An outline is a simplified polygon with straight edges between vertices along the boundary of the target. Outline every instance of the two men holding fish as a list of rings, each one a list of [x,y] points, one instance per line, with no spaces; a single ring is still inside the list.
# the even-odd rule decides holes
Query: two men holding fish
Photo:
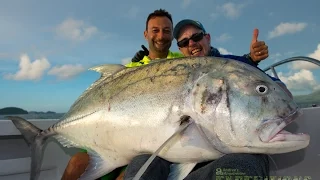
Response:
[[[96,179],[128,164],[125,178],[131,179],[137,171],[133,167],[140,168],[142,164],[136,163],[138,159],[145,159],[148,155],[140,155],[144,153],[153,153],[168,139],[187,123],[185,131],[179,136],[177,141],[165,146],[166,152],[161,152],[155,162],[164,162],[158,173],[160,164],[154,162],[142,177],[147,178],[155,175],[157,178],[176,177],[190,179],[194,177],[214,178],[214,169],[221,165],[234,167],[235,162],[241,164],[235,167],[248,175],[268,175],[268,166],[266,156],[254,154],[272,154],[290,152],[307,147],[310,138],[304,134],[295,135],[281,130],[288,124],[294,120],[299,114],[298,108],[289,96],[268,76],[255,66],[248,63],[248,59],[234,56],[237,61],[229,60],[218,57],[196,57],[203,52],[204,56],[213,56],[210,46],[210,37],[199,25],[197,33],[185,30],[178,33],[174,33],[181,47],[187,42],[196,48],[179,50],[186,54],[196,55],[195,57],[181,58],[154,61],[138,68],[126,68],[120,65],[102,65],[91,69],[101,73],[101,78],[91,85],[78,99],[62,119],[57,123],[45,130],[40,129],[22,118],[16,117],[9,117],[24,136],[32,150],[31,167],[31,179],[37,179],[41,165],[41,156],[43,152],[43,144],[49,137],[53,137],[66,147],[76,147],[86,149],[91,158],[85,173],[81,175],[80,179]],[[157,16],[150,19],[149,23],[160,21],[158,30],[162,36],[168,26],[171,35],[172,20]],[[162,49],[158,55],[164,56],[165,48],[170,47],[168,42],[158,41],[156,36],[149,40],[154,47]],[[187,38],[196,33],[198,38],[192,38],[190,42],[181,39]],[[197,163],[210,162],[201,167],[195,167]],[[147,29],[147,35],[151,31],[156,33],[157,29]],[[150,56],[154,56],[153,50],[150,46]],[[256,172],[246,171],[252,167]],[[150,173],[152,169],[157,173]]]
[[[184,20],[179,22],[176,26],[173,33],[173,27],[172,18],[170,14],[164,10],[160,9],[155,11],[149,15],[146,21],[146,29],[144,33],[144,37],[148,42],[149,46],[149,50],[144,47],[142,48],[145,50],[137,52],[131,63],[125,65],[128,67],[134,67],[148,64],[155,59],[173,58],[177,58],[185,56],[207,56],[222,57],[240,60],[252,65],[255,66],[262,60],[268,57],[268,46],[262,41],[257,41],[258,34],[257,30],[254,31],[254,35],[250,47],[250,53],[242,57],[230,55],[221,55],[217,49],[211,46],[210,34],[205,31],[205,29],[201,23],[191,20]],[[77,153],[71,160],[64,174],[65,180],[67,176],[81,175],[88,162],[88,158],[86,153]],[[174,37],[178,42],[177,44],[182,54],[178,52],[171,52],[170,49],[173,39]],[[243,155],[244,158],[251,158],[247,155]],[[242,158],[235,155],[235,159]],[[169,164],[165,160],[162,164]],[[134,175],[134,171],[128,174]],[[153,174],[156,176],[159,178],[159,174]],[[138,156],[137,161],[141,162]],[[135,165],[135,158],[132,164]],[[115,173],[113,174],[119,173],[119,169]],[[145,159],[147,156],[140,157]],[[115,176],[110,174],[108,177]],[[158,157],[157,159],[154,161],[158,161]],[[252,162],[253,165],[256,162]]]

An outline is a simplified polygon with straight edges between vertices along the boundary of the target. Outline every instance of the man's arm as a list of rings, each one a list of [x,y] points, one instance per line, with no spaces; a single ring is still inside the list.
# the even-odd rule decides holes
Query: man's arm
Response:
[[[246,56],[242,56],[228,55],[221,55],[221,57],[231,59],[237,60],[242,62],[246,63],[255,67],[257,67],[258,64],[256,63],[252,60]]]
[[[149,50],[143,45],[141,45],[141,46],[143,50],[140,50],[137,52],[136,53],[132,59],[131,62],[138,62],[144,58],[144,56],[148,56],[149,54]]]
[[[89,163],[89,155],[88,155],[86,150],[83,149],[72,157],[69,161],[67,166],[61,179],[62,180],[77,180],[85,171]],[[122,180],[123,178],[126,167],[122,167],[121,171],[113,171],[101,177],[101,180],[109,180],[111,179]]]
[[[269,56],[269,52],[267,44],[263,41],[258,41],[258,38],[259,30],[254,28],[253,35],[250,46],[250,52],[240,57],[239,56],[223,55],[224,56],[231,56],[231,59],[237,59],[257,67],[260,61],[264,60]],[[243,59],[244,57],[246,60],[246,61]]]
[[[260,61],[256,61],[252,59],[250,54],[252,53],[247,53],[249,54],[244,54],[243,57],[247,59],[247,61],[252,63],[253,65],[258,66],[258,65]]]
[[[79,178],[85,171],[89,163],[89,157],[87,153],[85,152],[80,152],[76,154],[70,159],[68,164],[61,179],[64,180],[75,180]]]
[[[252,59],[250,54],[252,53],[244,54],[243,56],[239,56],[228,54],[230,55],[225,55],[221,54],[217,48],[213,47],[211,47],[211,50],[210,55],[216,57],[221,57],[225,58],[238,60],[246,63],[256,67],[259,65],[257,64],[261,61],[256,61]]]

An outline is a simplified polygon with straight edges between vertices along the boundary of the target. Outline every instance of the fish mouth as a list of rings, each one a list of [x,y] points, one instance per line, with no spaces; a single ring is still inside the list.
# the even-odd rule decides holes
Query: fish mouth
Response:
[[[304,141],[308,140],[309,136],[307,134],[303,133],[296,133],[296,134],[289,132],[283,129],[295,120],[300,116],[302,115],[302,110],[298,108],[294,110],[294,111],[284,118],[270,119],[264,122],[262,126],[266,128],[260,128],[261,132],[259,136],[260,140],[265,143],[269,143],[283,141]]]

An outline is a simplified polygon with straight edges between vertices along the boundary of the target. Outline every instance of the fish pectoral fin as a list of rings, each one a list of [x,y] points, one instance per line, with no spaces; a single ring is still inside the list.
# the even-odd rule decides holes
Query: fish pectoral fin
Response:
[[[172,164],[170,167],[170,172],[168,178],[168,180],[183,180],[192,170],[196,165],[198,163],[188,163],[184,164]]]
[[[88,150],[89,159],[89,163],[85,171],[80,177],[78,180],[79,180],[97,179],[105,175],[110,172],[116,168],[114,164],[109,161],[102,159],[100,155],[90,150]]]
[[[112,75],[113,74],[114,74],[119,71],[126,68],[124,65],[118,64],[106,64],[102,65],[99,65],[88,69],[91,70],[101,73],[102,78],[103,77],[107,77]]]

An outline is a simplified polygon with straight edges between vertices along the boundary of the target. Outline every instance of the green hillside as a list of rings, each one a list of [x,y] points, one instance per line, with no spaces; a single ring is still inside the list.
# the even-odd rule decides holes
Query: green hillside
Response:
[[[28,114],[28,113],[27,111],[20,108],[14,107],[8,107],[0,109],[0,115],[4,115],[17,114]]]
[[[306,95],[304,95],[294,96],[294,99],[299,106],[302,107],[311,107],[313,103],[314,104],[315,104],[319,106],[320,106],[320,90],[316,91],[310,94]]]

